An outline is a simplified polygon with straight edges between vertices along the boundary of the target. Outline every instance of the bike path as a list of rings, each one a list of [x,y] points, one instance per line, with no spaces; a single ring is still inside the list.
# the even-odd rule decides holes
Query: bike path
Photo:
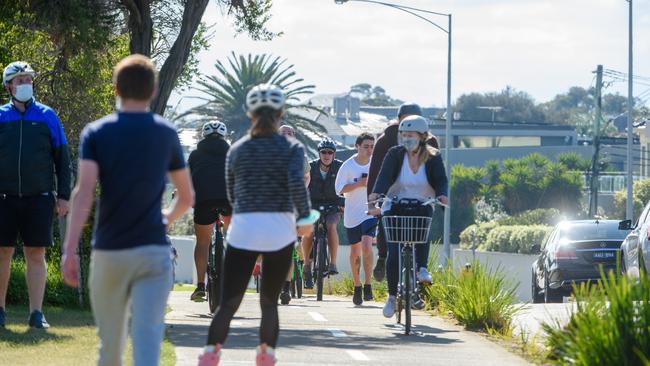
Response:
[[[464,330],[460,327],[421,311],[413,311],[413,333],[407,337],[403,333],[403,328],[392,319],[386,319],[381,315],[382,303],[366,302],[361,306],[354,306],[350,297],[325,296],[325,301],[317,302],[314,295],[308,295],[302,299],[292,299],[290,306],[279,306],[281,329],[277,353],[278,365],[390,365],[471,365],[491,366],[528,365],[529,363],[481,336]],[[207,303],[194,303],[189,300],[189,292],[171,292],[169,304],[172,310],[166,317],[169,338],[175,346],[178,365],[196,365],[199,354],[203,348],[211,318]],[[260,319],[259,294],[247,293],[231,325],[231,332],[224,346],[221,365],[254,365],[255,347],[258,343],[258,328]]]

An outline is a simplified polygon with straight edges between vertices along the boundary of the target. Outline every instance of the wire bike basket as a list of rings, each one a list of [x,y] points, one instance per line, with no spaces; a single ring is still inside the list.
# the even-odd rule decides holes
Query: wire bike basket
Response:
[[[382,216],[382,222],[387,242],[406,244],[424,244],[428,242],[429,231],[430,231],[432,218],[424,216]]]

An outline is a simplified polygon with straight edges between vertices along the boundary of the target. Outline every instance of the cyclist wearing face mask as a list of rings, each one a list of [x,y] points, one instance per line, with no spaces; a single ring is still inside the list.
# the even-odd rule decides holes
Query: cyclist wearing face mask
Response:
[[[69,152],[63,129],[55,112],[49,107],[36,101],[33,96],[33,79],[35,72],[29,64],[17,60],[5,67],[3,74],[3,86],[10,96],[10,102],[0,107],[0,181],[0,327],[4,326],[5,320],[4,306],[9,277],[9,269],[18,235],[23,239],[27,271],[30,312],[29,325],[36,328],[48,328],[41,309],[46,281],[46,269],[45,254],[46,248],[52,245],[52,225],[54,211],[60,217],[67,213],[69,206],[71,175]]]
[[[368,176],[367,194],[371,194],[381,166],[384,159],[389,149],[398,145],[398,127],[400,122],[404,119],[410,116],[422,116],[422,111],[419,105],[411,102],[406,102],[401,105],[398,110],[398,119],[390,124],[384,131],[384,133],[377,139],[371,161]],[[377,281],[383,281],[385,274],[385,263],[387,255],[387,249],[381,222],[379,224],[380,228],[377,232],[377,240],[378,256],[377,263],[373,272],[373,275]],[[430,135],[427,140],[427,144],[432,147],[437,149],[439,146],[436,136]]]
[[[382,164],[373,192],[368,198],[369,202],[377,199],[380,194],[393,198],[401,199],[405,198],[423,201],[436,196],[443,204],[447,204],[448,181],[443,161],[438,150],[427,145],[426,141],[429,136],[427,119],[419,116],[411,116],[402,120],[399,126],[399,145],[389,150]],[[389,297],[383,310],[384,317],[391,317],[395,314],[396,303],[397,285],[399,278],[399,248],[397,243],[388,243],[387,271]],[[415,264],[418,269],[417,278],[420,282],[431,282],[431,276],[426,269],[428,260],[429,244],[416,245],[415,256]],[[382,206],[382,212],[390,212],[391,206],[389,201]],[[370,204],[369,213],[376,215],[380,210]]]

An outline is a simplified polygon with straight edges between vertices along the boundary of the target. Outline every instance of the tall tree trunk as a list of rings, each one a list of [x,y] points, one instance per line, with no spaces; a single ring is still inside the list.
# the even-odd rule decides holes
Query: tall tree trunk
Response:
[[[168,100],[179,76],[182,72],[184,66],[188,59],[192,43],[193,37],[197,30],[209,1],[210,0],[192,0],[186,2],[183,15],[182,26],[178,36],[171,49],[168,57],[162,67],[159,74],[159,86],[157,98],[152,102],[151,108],[154,113],[163,114]]]
[[[123,5],[128,9],[129,13],[128,26],[130,34],[130,54],[141,54],[149,57],[151,54],[151,48],[153,33],[153,21],[151,15],[151,0],[122,0]]]

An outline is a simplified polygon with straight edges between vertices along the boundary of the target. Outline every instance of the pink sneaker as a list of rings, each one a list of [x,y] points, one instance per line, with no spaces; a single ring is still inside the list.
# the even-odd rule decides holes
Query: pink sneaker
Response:
[[[267,348],[263,351],[258,345],[257,351],[256,362],[256,366],[273,366],[275,365],[277,360],[276,359],[274,355],[274,350],[269,347],[265,347]]]
[[[199,359],[198,366],[218,366],[220,359],[220,352],[204,352],[203,354],[199,356]]]

